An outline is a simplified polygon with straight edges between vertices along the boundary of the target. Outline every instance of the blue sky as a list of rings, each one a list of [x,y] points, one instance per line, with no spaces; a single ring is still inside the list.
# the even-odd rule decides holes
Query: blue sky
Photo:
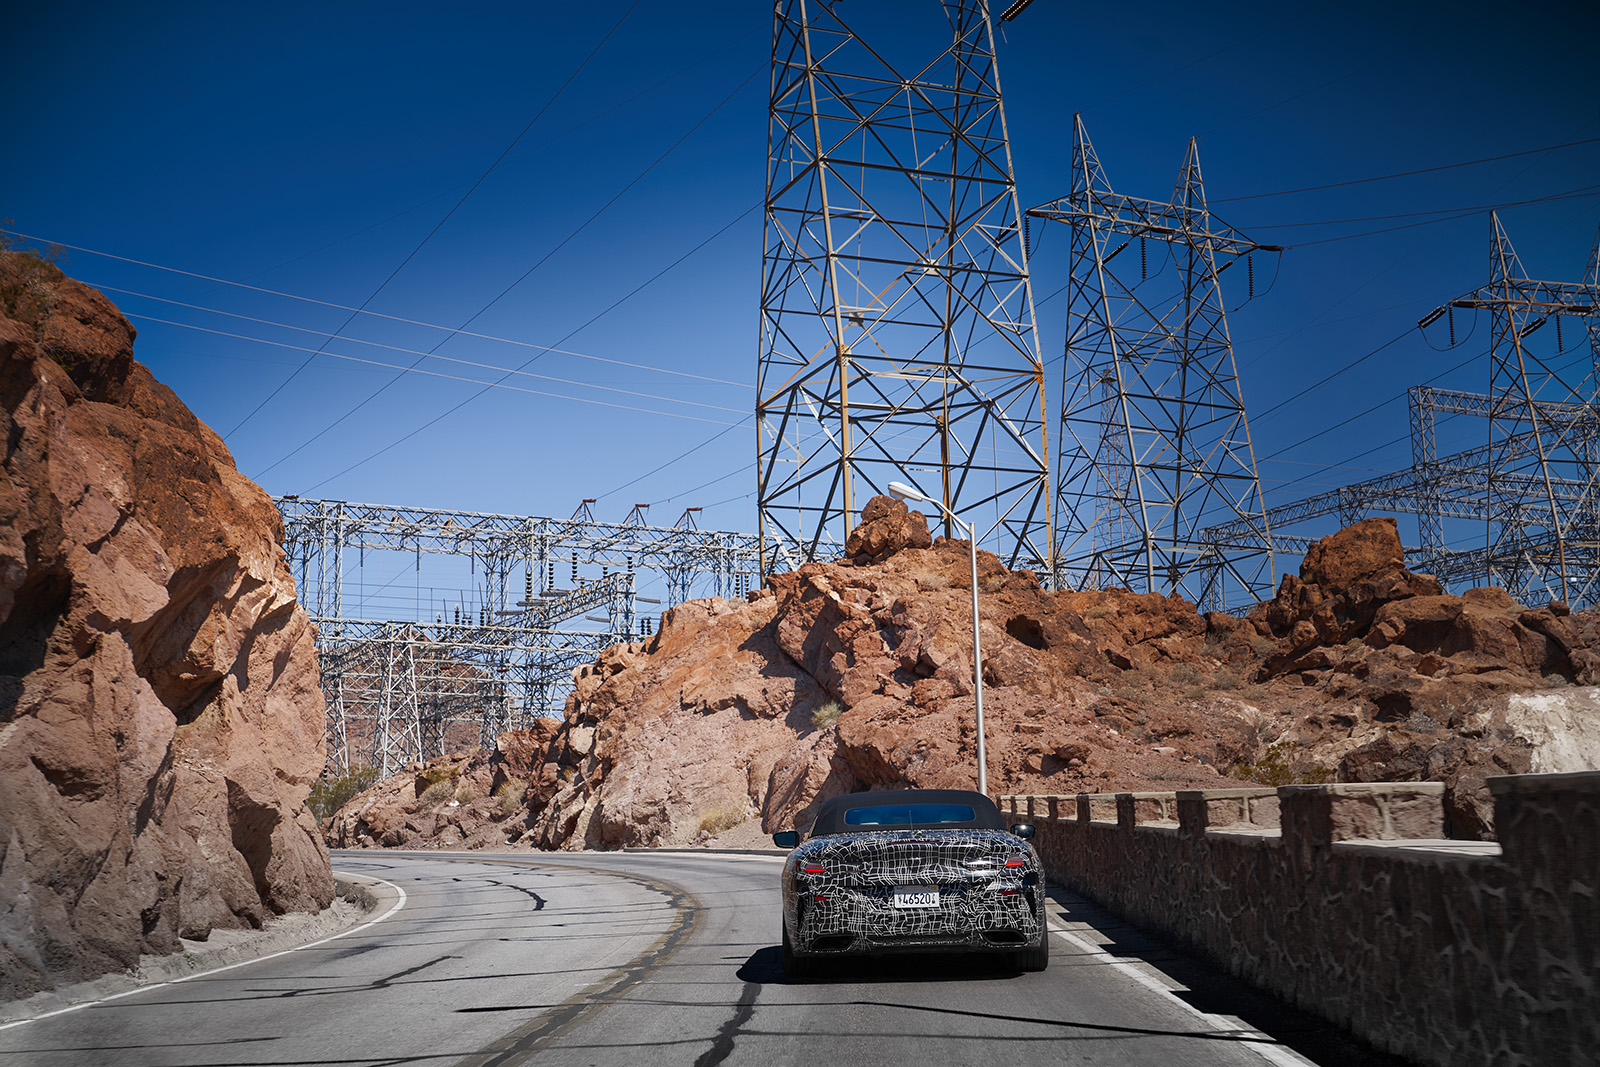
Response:
[[[754,530],[754,440],[748,422],[691,451],[750,412],[755,374],[771,8],[757,3],[600,2],[584,4],[36,5],[9,14],[0,96],[9,102],[0,216],[35,242],[70,244],[68,272],[104,289],[140,328],[136,355],[228,440],[242,470],[274,493],[566,516],[584,497],[614,520],[641,502],[662,526],[700,505],[702,528]],[[1424,379],[1475,390],[1487,387],[1486,325],[1455,349],[1413,327],[1428,309],[1486,281],[1488,221],[1483,205],[1510,204],[1501,215],[1531,275],[1580,281],[1600,218],[1600,4],[1375,3],[1089,5],[1037,0],[997,42],[1017,177],[1025,206],[1066,192],[1072,113],[1081,110],[1114,188],[1134,196],[1165,197],[1194,134],[1215,213],[1260,241],[1290,244],[1274,286],[1230,318],[1246,401],[1252,426],[1269,503],[1286,501],[1410,462],[1403,389]],[[1032,267],[1051,405],[1058,403],[1064,259],[1065,232],[1042,236]],[[906,41],[943,23],[931,0],[849,0],[846,9]],[[1407,177],[1279,196],[1261,195],[1581,142],[1573,147]],[[1380,355],[1308,392],[1306,387],[1410,330]],[[422,374],[393,371],[443,342]],[[479,386],[520,365],[513,390]]]

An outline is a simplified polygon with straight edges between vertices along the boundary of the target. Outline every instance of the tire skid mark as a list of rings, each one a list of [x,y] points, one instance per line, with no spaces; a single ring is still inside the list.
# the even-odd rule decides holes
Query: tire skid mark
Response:
[[[734,1012],[720,1027],[710,1048],[695,1060],[694,1067],[714,1067],[726,1060],[733,1050],[736,1037],[752,1017],[759,988],[756,983],[746,982],[736,1003]]]
[[[526,1062],[558,1037],[615,1002],[628,989],[642,982],[655,968],[669,959],[697,931],[702,906],[694,894],[668,881],[643,875],[563,864],[540,865],[535,862],[481,859],[475,858],[469,861],[528,869],[540,867],[550,871],[576,871],[606,879],[622,879],[666,896],[675,916],[666,930],[639,955],[608,973],[589,986],[548,1009],[544,1014],[485,1049],[458,1061],[458,1067],[505,1067]]]

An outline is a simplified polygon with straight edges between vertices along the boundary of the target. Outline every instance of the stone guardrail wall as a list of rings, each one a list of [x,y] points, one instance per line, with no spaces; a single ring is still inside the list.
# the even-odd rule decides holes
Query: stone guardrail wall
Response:
[[[1441,783],[1340,784],[1175,792],[1000,797],[1002,810],[1036,825],[1035,845],[1052,880],[1086,894],[1144,927],[1159,930],[1258,986],[1346,1028],[1381,1049],[1430,1065],[1564,1065],[1600,1061],[1600,776],[1600,771],[1491,778],[1498,843],[1444,840]]]

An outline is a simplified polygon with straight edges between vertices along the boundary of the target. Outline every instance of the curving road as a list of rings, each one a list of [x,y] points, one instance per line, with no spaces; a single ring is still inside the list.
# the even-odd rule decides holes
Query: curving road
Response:
[[[803,987],[784,984],[779,959],[777,857],[690,852],[511,855],[337,852],[338,870],[383,879],[377,922],[322,944],[0,1030],[0,1067],[354,1064],[547,1065],[716,1064],[1052,1064],[1139,1065],[1388,1064],[1389,1060],[1354,1048],[1336,1032],[1244,989],[1105,916],[1069,893],[1055,897],[1053,959],[1047,972],[1025,975],[964,961],[914,960],[868,965]]]

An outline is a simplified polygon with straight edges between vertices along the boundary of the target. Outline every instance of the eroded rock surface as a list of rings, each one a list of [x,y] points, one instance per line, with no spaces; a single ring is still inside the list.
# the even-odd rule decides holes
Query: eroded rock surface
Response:
[[[324,763],[324,715],[311,630],[279,548],[281,520],[267,495],[239,473],[221,440],[132,357],[134,330],[107,299],[29,255],[0,252],[0,403],[7,425],[0,498],[0,998],[136,965],[140,955],[176,951],[181,937],[204,938],[212,929],[257,926],[270,914],[325,908],[333,892],[328,856],[305,800]]]
[[[1494,588],[1447,596],[1432,577],[1408,573],[1393,520],[1369,520],[1322,540],[1272,599],[1245,618],[1199,613],[1184,599],[1112,590],[1049,593],[1026,571],[1011,572],[989,553],[978,555],[989,783],[994,793],[1153,791],[1295,781],[1444,781],[1452,834],[1470,838],[1490,833],[1492,805],[1484,780],[1496,774],[1600,767],[1595,657],[1600,617],[1556,605],[1528,611]],[[576,689],[528,784],[522,816],[500,822],[490,835],[547,849],[702,843],[735,821],[759,819],[765,831],[805,825],[820,798],[866,787],[971,787],[976,765],[968,545],[927,536],[923,517],[881,496],[869,504],[841,562],[805,564],[738,603],[698,600],[668,611],[651,640],[612,648],[578,674]],[[405,805],[417,797],[414,783],[401,779],[389,789]]]

